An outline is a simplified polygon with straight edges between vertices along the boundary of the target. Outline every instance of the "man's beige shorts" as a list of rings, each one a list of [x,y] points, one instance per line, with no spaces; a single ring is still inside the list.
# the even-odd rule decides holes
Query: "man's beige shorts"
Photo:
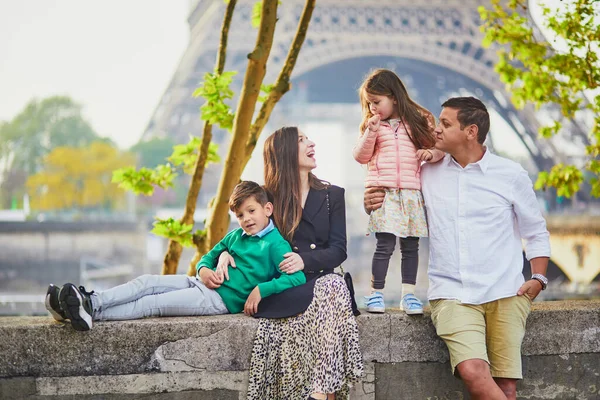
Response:
[[[531,310],[531,301],[526,295],[500,299],[479,305],[462,304],[459,300],[430,300],[431,310],[431,318],[438,334],[445,342],[449,350],[451,366],[453,374],[457,365],[466,360],[475,359],[482,359],[490,364],[491,376],[500,378],[522,379],[521,352],[521,345],[525,332],[526,320]]]

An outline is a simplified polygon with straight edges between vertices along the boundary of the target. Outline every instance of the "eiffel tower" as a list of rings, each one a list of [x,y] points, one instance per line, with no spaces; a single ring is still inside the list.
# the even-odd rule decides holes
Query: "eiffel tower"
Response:
[[[395,70],[407,85],[409,92],[414,99],[437,115],[441,103],[449,97],[459,95],[475,95],[501,116],[517,135],[537,169],[548,169],[557,162],[564,161],[565,157],[551,141],[540,139],[537,133],[540,123],[532,106],[519,111],[510,104],[510,97],[494,69],[496,50],[482,48],[478,5],[488,5],[488,1],[466,0],[380,0],[376,1],[354,0],[319,0],[314,11],[308,34],[292,77],[292,89],[276,107],[272,119],[286,111],[317,104],[358,104],[357,89],[364,75],[374,67],[387,67]],[[180,142],[186,142],[189,134],[198,134],[203,128],[198,112],[203,100],[191,97],[205,73],[213,70],[225,5],[222,0],[197,0],[191,2],[189,18],[190,42],[172,79],[144,132],[143,139],[169,136]],[[254,0],[239,0],[234,14],[230,32],[226,69],[240,71],[233,89],[239,89],[249,53],[255,43],[256,31],[250,23]],[[277,26],[265,83],[273,82],[284,61],[303,7],[302,0],[286,0],[281,2]],[[570,142],[585,144],[587,139],[582,129],[569,129]],[[227,141],[226,133],[216,130],[214,139],[218,144]]]

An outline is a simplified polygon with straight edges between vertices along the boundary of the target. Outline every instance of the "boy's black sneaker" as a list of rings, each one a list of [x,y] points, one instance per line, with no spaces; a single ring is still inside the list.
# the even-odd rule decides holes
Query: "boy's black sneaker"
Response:
[[[59,298],[60,306],[61,306],[74,329],[80,331],[86,331],[91,329],[93,325],[93,311],[92,302],[90,296],[93,292],[86,292],[84,287],[80,286],[78,289],[74,284],[68,283],[61,288]]]
[[[59,322],[64,322],[67,318],[65,313],[60,306],[59,299],[60,288],[52,284],[51,283],[48,287],[45,299],[45,306],[55,320]]]

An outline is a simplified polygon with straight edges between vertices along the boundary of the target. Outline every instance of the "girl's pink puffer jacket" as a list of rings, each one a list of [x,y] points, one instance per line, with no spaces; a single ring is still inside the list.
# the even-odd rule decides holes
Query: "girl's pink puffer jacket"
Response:
[[[378,131],[371,131],[367,128],[365,132],[359,139],[353,150],[353,156],[359,163],[368,165],[368,173],[365,183],[365,187],[382,187],[400,189],[421,189],[420,176],[420,169],[421,161],[416,158],[416,148],[409,137],[404,124],[400,123],[395,131],[388,122],[381,121]],[[433,158],[430,162],[438,162],[445,154],[438,150],[432,150]]]

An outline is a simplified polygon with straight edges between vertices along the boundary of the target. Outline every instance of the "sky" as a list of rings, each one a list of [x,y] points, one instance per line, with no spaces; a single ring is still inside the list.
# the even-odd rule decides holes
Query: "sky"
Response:
[[[68,95],[84,106],[84,115],[99,135],[112,138],[123,150],[137,143],[172,76],[187,46],[189,35],[187,20],[189,0],[0,0],[0,121],[12,119],[33,98],[42,98],[54,95]]]
[[[187,18],[190,0],[106,0],[99,2],[88,0],[0,0],[0,121],[12,119],[32,98],[42,98],[54,95],[68,95],[84,106],[84,115],[99,134],[111,138],[121,149],[127,149],[138,141],[172,76],[186,48],[189,37]],[[526,152],[517,139],[495,142],[521,154]],[[496,118],[504,132],[506,123]],[[554,4],[557,0],[546,0]]]

